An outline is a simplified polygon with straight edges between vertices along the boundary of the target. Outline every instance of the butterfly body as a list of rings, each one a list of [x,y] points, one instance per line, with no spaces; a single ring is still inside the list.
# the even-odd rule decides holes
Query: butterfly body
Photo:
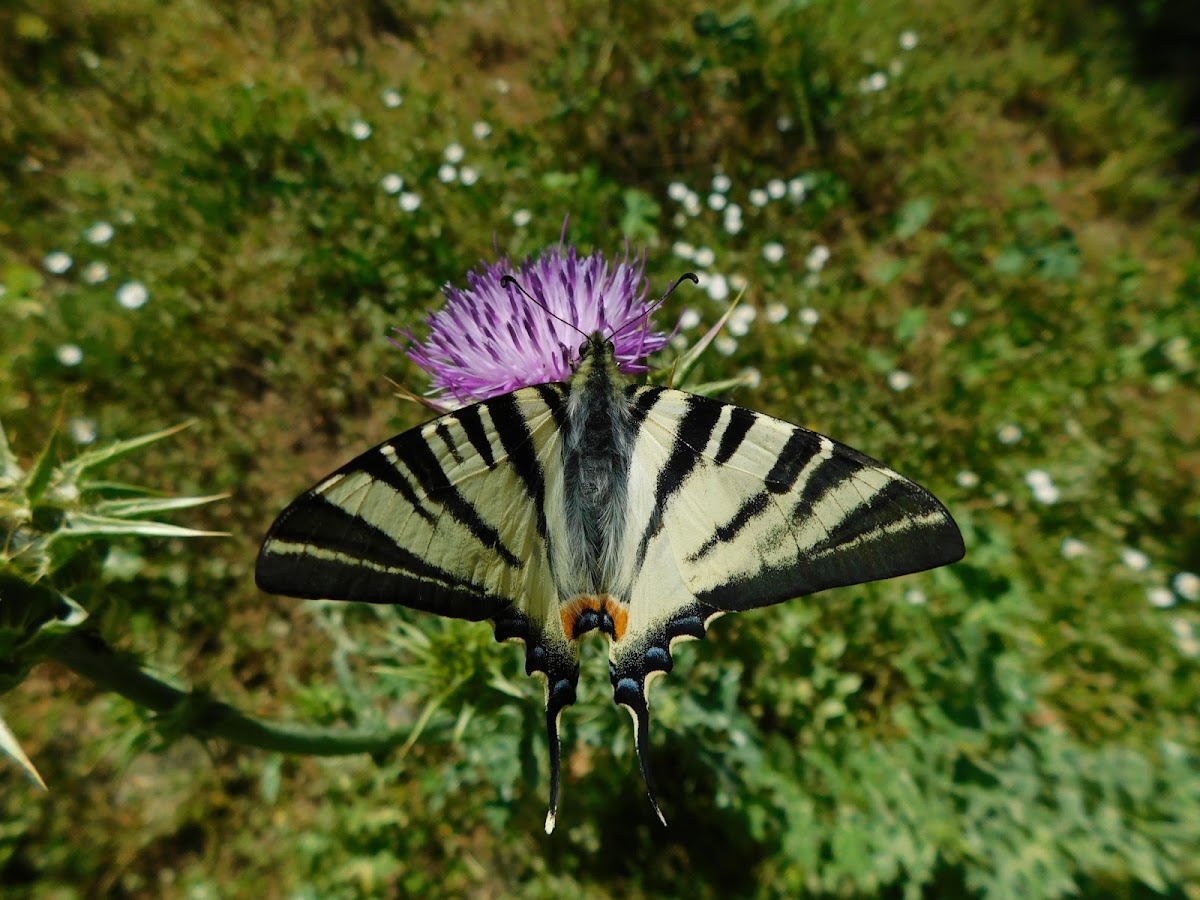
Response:
[[[575,701],[579,640],[594,630],[608,637],[613,698],[632,714],[640,766],[653,802],[648,765],[649,681],[672,668],[676,641],[703,637],[710,622],[722,613],[767,605],[833,587],[904,574],[954,562],[964,554],[961,536],[949,513],[928,491],[858,452],[800,427],[736,406],[666,388],[631,384],[619,373],[612,344],[598,333],[587,340],[570,381],[526,388],[458,410],[368,450],[300,497],[280,515],[264,542],[255,575],[261,589],[293,596],[393,603],[469,620],[491,619],[497,639],[524,642],[527,673],[545,676],[551,763],[551,799],[546,831],[554,828],[560,769],[558,728],[561,711]]]

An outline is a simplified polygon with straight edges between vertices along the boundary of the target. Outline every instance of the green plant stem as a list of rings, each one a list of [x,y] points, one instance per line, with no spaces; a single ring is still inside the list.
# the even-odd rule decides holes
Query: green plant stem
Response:
[[[391,731],[311,728],[274,723],[249,716],[222,702],[214,700],[200,692],[183,690],[167,684],[116,652],[96,634],[77,630],[62,637],[49,652],[50,657],[94,682],[103,689],[117,693],[140,705],[177,721],[182,732],[198,737],[216,737],[239,744],[284,753],[325,756],[384,753],[403,743],[408,734]]]

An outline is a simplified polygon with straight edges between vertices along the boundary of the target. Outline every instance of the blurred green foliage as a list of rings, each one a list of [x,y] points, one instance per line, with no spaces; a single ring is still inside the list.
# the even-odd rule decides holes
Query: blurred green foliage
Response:
[[[51,788],[39,796],[13,764],[1,769],[0,881],[13,896],[688,895],[1195,896],[1200,877],[1200,615],[1184,573],[1200,570],[1200,287],[1196,179],[1178,166],[1188,143],[1171,86],[1136,81],[1132,40],[1116,14],[1084,4],[990,3],[539,4],[535,7],[376,2],[268,4],[22,1],[0,10],[0,322],[0,420],[27,459],[66,403],[66,440],[110,440],[197,418],[197,428],[116,467],[115,479],[170,486],[174,494],[233,493],[229,502],[190,511],[188,524],[236,535],[220,545],[165,540],[112,550],[90,579],[92,623],[114,644],[247,709],[316,724],[412,728],[416,740],[389,757],[321,760],[159,738],[144,712],[44,664],[3,698],[3,715]],[[519,650],[494,645],[486,625],[257,595],[250,574],[258,539],[285,501],[361,448],[420,420],[419,409],[391,402],[385,374],[421,390],[415,369],[385,338],[438,303],[437,288],[496,251],[522,255],[557,240],[565,214],[581,247],[646,246],[657,285],[688,269],[749,283],[739,333],[704,357],[697,376],[716,381],[756,368],[738,402],[829,432],[930,486],[965,527],[969,556],[956,568],[819,596],[719,622],[656,690],[652,760],[670,829],[658,828],[640,790],[625,715],[612,705],[599,641],[586,645],[580,703],[564,718],[566,778],[557,834],[541,835],[545,782],[540,685],[523,677]],[[742,215],[738,228],[709,196],[719,171]],[[712,323],[727,304],[684,289],[675,295]],[[440,180],[450,144],[464,148],[452,179]],[[146,289],[144,306],[117,302],[126,283]]]

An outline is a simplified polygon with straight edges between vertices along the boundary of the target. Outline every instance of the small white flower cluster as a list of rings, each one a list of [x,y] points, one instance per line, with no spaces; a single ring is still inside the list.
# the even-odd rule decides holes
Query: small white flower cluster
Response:
[[[140,309],[149,299],[149,291],[141,281],[129,280],[120,285],[115,292],[115,298],[121,307],[131,310]],[[94,246],[100,247],[108,245],[117,233],[115,227],[107,220],[98,220],[83,231],[83,239]],[[69,253],[61,250],[52,250],[44,256],[42,262],[43,268],[52,275],[65,275],[73,268],[75,261]],[[98,285],[108,280],[110,273],[108,265],[100,260],[93,260],[84,265],[80,272],[80,278],[86,285]],[[56,357],[63,366],[73,367],[81,364],[83,357],[82,349],[73,344],[64,344],[56,352]],[[121,210],[114,217],[123,224],[130,224],[135,220],[131,213]]]
[[[1023,431],[1019,426],[1013,423],[1003,423],[997,431],[997,438],[1002,444],[1010,446],[1019,443],[1023,437]]]
[[[1035,499],[1044,504],[1051,505],[1057,502],[1060,497],[1060,491],[1048,473],[1040,469],[1032,469],[1025,475],[1025,481],[1032,492]]]
[[[861,80],[859,83],[859,88],[860,92],[866,94],[882,92],[888,86],[888,77],[887,73],[877,70]]]
[[[97,437],[97,426],[95,420],[85,417],[74,417],[67,421],[67,430],[73,441],[81,445],[93,444]]]
[[[889,83],[889,75],[894,78],[899,76],[904,70],[904,62],[898,58],[892,60],[887,67],[887,72],[880,70],[875,70],[860,80],[858,85],[860,93],[867,94],[879,93],[886,89]],[[898,38],[898,44],[901,49],[906,52],[914,50],[918,46],[919,37],[916,31],[910,29],[902,32]]]

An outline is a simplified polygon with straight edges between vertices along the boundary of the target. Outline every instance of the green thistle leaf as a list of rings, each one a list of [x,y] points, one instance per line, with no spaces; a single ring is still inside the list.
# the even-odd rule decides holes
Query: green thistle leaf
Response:
[[[47,789],[45,783],[32,763],[21,747],[15,736],[0,716],[0,748],[18,763],[28,776],[43,790]]]

